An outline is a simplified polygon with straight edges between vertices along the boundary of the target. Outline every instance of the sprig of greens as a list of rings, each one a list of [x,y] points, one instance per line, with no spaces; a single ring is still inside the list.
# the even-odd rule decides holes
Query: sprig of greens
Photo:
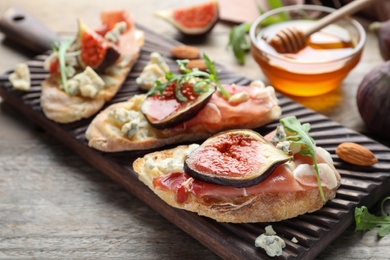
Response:
[[[181,93],[181,88],[185,82],[187,82],[194,78],[198,79],[194,84],[193,88],[195,93],[200,94],[208,91],[208,86],[216,84],[223,96],[230,99],[230,94],[226,91],[220,83],[214,64],[209,58],[205,53],[203,56],[209,72],[200,71],[200,70],[196,68],[192,69],[185,68],[189,61],[190,60],[177,60],[177,63],[182,74],[175,74],[171,72],[166,72],[165,77],[166,81],[155,80],[155,85],[147,94],[147,96],[153,96],[157,93],[163,94],[166,87],[174,83],[175,83],[175,93],[176,97],[179,101],[186,102],[187,98]]]
[[[381,214],[382,215],[378,216],[372,214],[368,211],[367,207],[363,206],[359,208],[355,208],[355,220],[356,226],[355,230],[358,231],[365,231],[370,230],[376,227],[378,227],[378,233],[377,233],[379,237],[383,237],[389,234],[390,232],[390,215],[385,213],[384,209],[384,205],[385,201],[390,200],[390,196],[384,198],[381,203]]]
[[[74,39],[69,39],[62,41],[52,46],[54,53],[56,51],[59,62],[59,66],[61,78],[61,85],[63,86],[65,93],[69,93],[67,81],[67,70],[68,70],[66,62],[66,58],[69,56],[73,56],[79,54],[79,52],[68,52],[69,49],[72,44],[73,40]]]
[[[249,51],[250,47],[249,41],[248,41],[247,37],[247,33],[249,32],[251,25],[251,23],[242,23],[242,24],[234,26],[231,30],[229,34],[229,38],[228,47],[231,47],[236,58],[242,66],[245,62],[245,53]]]
[[[209,77],[211,81],[215,82],[221,93],[224,97],[228,98],[232,97],[231,96],[221,84],[219,80],[219,78],[214,65],[214,62],[210,60],[208,56],[205,54],[203,54],[204,59],[210,75]]]
[[[283,126],[289,133],[286,137],[286,140],[291,142],[292,144],[301,146],[299,153],[312,157],[313,161],[314,168],[316,172],[317,182],[322,200],[325,201],[325,197],[321,183],[316,157],[316,153],[315,144],[314,140],[309,136],[310,125],[309,123],[301,124],[295,116],[291,116],[280,119],[280,122]]]
[[[245,55],[250,49],[250,44],[248,40],[247,34],[250,30],[252,23],[243,23],[233,27],[230,32],[229,35],[228,47],[231,47],[235,56],[237,60],[241,65],[245,64]],[[271,16],[265,19],[262,23],[262,25],[267,25],[282,21],[289,19],[288,13],[282,13],[276,16]],[[267,0],[268,5],[271,10],[284,6],[282,0]],[[261,14],[265,13],[265,10],[258,3],[257,7],[260,15]]]

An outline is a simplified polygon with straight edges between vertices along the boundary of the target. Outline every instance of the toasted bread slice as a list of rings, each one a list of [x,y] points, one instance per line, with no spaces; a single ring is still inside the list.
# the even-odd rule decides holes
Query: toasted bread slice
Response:
[[[81,96],[69,95],[59,88],[59,84],[60,80],[59,75],[51,75],[42,82],[42,88],[40,102],[44,113],[47,118],[60,123],[70,123],[84,118],[88,118],[97,113],[103,106],[106,102],[112,99],[121,87],[128,74],[137,60],[139,56],[140,49],[144,42],[144,33],[137,29],[135,32],[136,41],[138,46],[132,57],[124,56],[104,72],[99,74],[105,83],[105,89],[100,91],[98,95],[94,98],[83,97]]]
[[[194,179],[183,173],[183,164],[186,156],[198,146],[196,145],[184,145],[170,149],[151,153],[137,159],[133,164],[133,168],[139,175],[139,179],[164,201],[173,207],[194,212],[200,215],[215,219],[220,222],[246,223],[255,222],[274,222],[295,217],[302,214],[318,210],[329,200],[335,197],[336,191],[340,184],[340,176],[333,164],[322,148],[318,149],[324,157],[328,157],[326,160],[318,160],[328,164],[332,170],[331,177],[332,181],[326,180],[322,184],[325,200],[321,198],[319,190],[314,181],[312,186],[303,185],[297,181],[292,172],[291,163],[280,166],[264,181],[254,186],[245,188],[237,188],[207,183]],[[162,177],[163,181],[159,181]]]
[[[238,104],[232,105],[215,93],[209,102],[196,116],[181,124],[172,128],[168,128],[161,130],[154,128],[149,124],[143,115],[140,108],[142,103],[147,95],[138,95],[134,96],[127,101],[111,105],[97,115],[89,126],[86,132],[86,137],[89,141],[89,146],[102,151],[109,152],[150,149],[160,147],[169,144],[173,144],[183,142],[192,142],[204,139],[218,132],[225,130],[239,128],[254,128],[262,126],[278,118],[281,113],[281,109],[278,104],[273,87],[266,87],[252,86],[248,87],[228,86],[227,89],[234,88],[238,88],[248,91],[250,96],[249,101]],[[137,128],[133,135],[126,135],[126,131],[122,131],[123,125],[109,116],[117,110],[131,112],[134,121],[137,121]]]

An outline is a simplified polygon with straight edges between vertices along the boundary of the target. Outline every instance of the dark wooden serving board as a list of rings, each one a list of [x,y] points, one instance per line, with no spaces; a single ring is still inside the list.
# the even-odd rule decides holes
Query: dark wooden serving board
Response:
[[[302,106],[279,94],[278,95],[284,116],[295,115],[303,122],[309,122],[311,126],[311,134],[318,144],[330,152],[342,177],[342,183],[337,193],[336,198],[326,204],[321,210],[277,223],[271,223],[278,235],[284,239],[287,245],[279,259],[312,259],[324,249],[353,222],[354,208],[363,204],[370,207],[380,200],[389,190],[390,184],[390,149],[319,114]],[[122,186],[160,214],[189,234],[223,258],[252,259],[257,258],[268,258],[264,251],[254,246],[255,238],[264,232],[264,227],[270,223],[240,224],[218,223],[211,219],[189,212],[170,207],[138,180],[136,174],[132,168],[132,161],[150,151],[141,151],[114,153],[103,153],[88,147],[84,134],[91,119],[68,124],[58,124],[47,119],[44,115],[40,106],[41,81],[48,75],[43,69],[43,62],[47,55],[43,53],[27,63],[31,71],[32,89],[28,92],[13,90],[7,78],[11,70],[0,77],[0,94],[4,100],[31,120],[68,146],[81,157]],[[147,29],[142,27],[146,34],[146,41],[139,59],[120,91],[108,105],[117,102],[126,100],[133,95],[139,93],[135,80],[149,60],[149,56],[152,51],[158,51],[165,57],[169,65],[175,67],[175,61],[169,56],[169,50],[172,46],[181,44],[173,40],[167,39]],[[349,141],[362,144],[373,151],[380,161],[372,167],[355,167],[340,161],[334,152],[339,143]],[[217,64],[221,81],[224,83],[249,84],[251,80],[242,75],[227,70]],[[275,128],[277,120],[267,126],[257,129],[260,133],[264,134]],[[297,238],[298,243],[290,242],[293,237]],[[212,52],[208,55],[212,58]]]

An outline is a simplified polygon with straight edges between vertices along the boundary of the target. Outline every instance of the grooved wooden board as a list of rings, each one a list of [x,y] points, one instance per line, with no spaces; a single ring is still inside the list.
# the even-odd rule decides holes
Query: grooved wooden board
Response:
[[[318,144],[330,152],[335,162],[336,167],[342,175],[342,183],[335,199],[329,202],[320,210],[310,214],[306,214],[292,219],[272,224],[277,234],[283,238],[287,244],[280,259],[312,259],[324,249],[353,222],[354,208],[361,205],[372,206],[377,202],[387,193],[390,186],[390,149],[374,141],[300,105],[279,94],[278,95],[284,116],[295,115],[304,123],[308,121],[311,125],[311,134]],[[132,161],[150,151],[139,151],[108,154],[97,151],[88,147],[84,134],[90,119],[64,125],[55,123],[45,118],[40,107],[40,83],[48,75],[42,68],[44,59],[48,56],[42,54],[27,63],[31,71],[32,89],[28,93],[13,90],[7,79],[10,71],[0,77],[0,93],[3,99],[48,132],[60,140],[81,157],[122,186],[156,211],[219,255],[224,258],[237,258],[241,259],[268,258],[264,251],[254,246],[254,241],[257,236],[264,233],[264,227],[270,223],[240,224],[218,223],[213,220],[183,210],[179,210],[171,207],[157,197],[142,183],[138,179],[132,168]],[[146,34],[146,42],[139,59],[120,91],[109,104],[126,100],[131,96],[139,92],[135,79],[149,60],[149,56],[152,51],[157,51],[164,55],[169,65],[176,68],[175,61],[170,58],[169,51],[171,47],[180,43],[162,37],[142,27]],[[335,154],[335,150],[338,144],[346,141],[350,141],[362,144],[373,151],[380,161],[372,167],[357,167],[341,162]],[[227,70],[218,65],[220,78],[223,83],[249,84],[251,80],[244,76]],[[278,123],[276,121],[268,125],[255,130],[264,134],[274,129]],[[297,238],[298,243],[290,242],[293,237]]]

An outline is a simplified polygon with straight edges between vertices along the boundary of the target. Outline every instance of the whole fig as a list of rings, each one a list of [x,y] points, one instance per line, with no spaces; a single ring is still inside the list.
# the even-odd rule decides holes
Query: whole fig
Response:
[[[370,30],[374,31],[377,34],[380,51],[382,57],[385,61],[390,60],[390,20],[386,20],[388,21],[380,22],[375,22],[370,25]]]
[[[359,112],[368,129],[373,133],[390,139],[390,60],[373,68],[363,79],[358,87],[357,96],[357,104]]]

